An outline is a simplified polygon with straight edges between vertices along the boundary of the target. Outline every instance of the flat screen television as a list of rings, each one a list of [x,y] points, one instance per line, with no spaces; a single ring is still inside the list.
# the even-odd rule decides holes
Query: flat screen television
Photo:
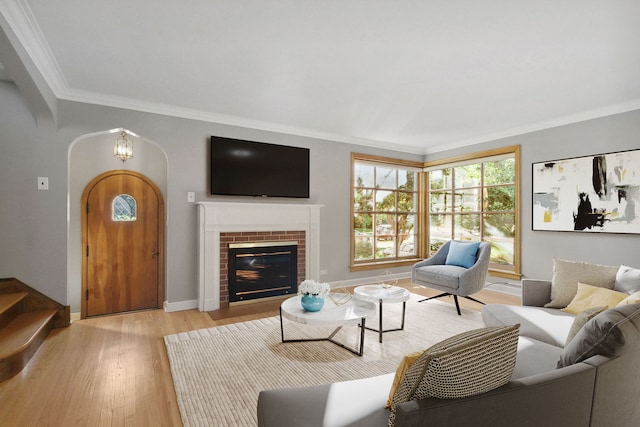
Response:
[[[216,136],[211,136],[210,157],[210,191],[212,195],[270,197],[309,198],[309,149],[303,148],[256,142]]]

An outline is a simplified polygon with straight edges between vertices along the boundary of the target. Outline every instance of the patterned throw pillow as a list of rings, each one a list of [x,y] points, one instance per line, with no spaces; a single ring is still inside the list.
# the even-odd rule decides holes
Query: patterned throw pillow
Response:
[[[517,346],[520,324],[511,326],[482,328],[462,333],[436,344],[423,352],[407,371],[393,398],[389,420],[389,427],[395,426],[395,410],[399,403],[431,397],[450,399],[472,396],[486,392],[506,384],[510,379],[514,369],[517,352]]]
[[[594,264],[589,263],[568,261],[554,258],[554,271],[552,279],[551,300],[545,307],[552,308],[564,308],[570,303],[577,293],[577,286],[578,282],[588,283],[593,286],[613,289],[617,272],[619,267]]]

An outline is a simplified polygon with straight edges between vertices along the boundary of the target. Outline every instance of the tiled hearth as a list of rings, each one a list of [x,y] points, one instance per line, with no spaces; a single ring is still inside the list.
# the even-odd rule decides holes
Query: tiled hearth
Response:
[[[228,304],[228,289],[225,284],[227,263],[223,256],[228,250],[228,239],[245,239],[253,241],[269,236],[270,240],[296,240],[304,245],[304,264],[305,278],[319,280],[319,239],[320,211],[321,205],[303,204],[199,202],[198,206],[199,242],[198,247],[199,257],[199,284],[198,307],[201,311],[219,310],[221,303]],[[291,236],[300,236],[300,240]]]

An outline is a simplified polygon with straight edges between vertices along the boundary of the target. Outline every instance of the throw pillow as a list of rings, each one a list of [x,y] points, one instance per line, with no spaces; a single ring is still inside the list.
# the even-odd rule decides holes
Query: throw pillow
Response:
[[[406,372],[409,368],[417,359],[424,351],[418,351],[405,355],[401,361],[396,371],[392,385],[387,403],[386,408],[390,408],[392,404],[393,397],[398,387],[403,379]]]
[[[392,400],[389,422],[389,426],[395,426],[395,411],[399,403],[431,397],[450,399],[477,395],[499,387],[507,383],[510,379],[514,369],[517,352],[517,346],[520,324],[511,326],[482,328],[462,333],[436,344],[423,352],[407,370]]]
[[[613,288],[618,267],[609,266],[580,262],[568,261],[554,258],[554,263],[551,293],[551,301],[544,307],[553,308],[564,308],[570,303],[576,294],[577,290],[577,284],[579,281],[588,283],[593,286],[601,287],[609,289]]]
[[[619,306],[631,304],[635,304],[640,303],[640,291],[639,291],[630,295],[620,302],[618,305]]]
[[[469,268],[475,264],[477,252],[479,247],[480,242],[464,242],[453,240],[451,240],[445,264],[448,265],[454,265]]]
[[[581,362],[595,355],[601,355],[611,358],[623,354],[627,350],[638,345],[640,341],[640,304],[631,304],[610,309],[596,316],[586,323],[573,339],[563,350],[556,367],[560,368]]]
[[[579,282],[576,295],[567,307],[560,310],[572,314],[577,314],[589,308],[600,306],[605,306],[608,308],[612,308],[616,306],[629,295],[609,289],[597,287]]]
[[[608,308],[607,306],[599,306],[597,307],[592,307],[585,310],[576,315],[566,339],[565,346],[566,347],[585,324],[594,317]]]
[[[640,291],[640,269],[636,269],[623,265],[621,265],[617,271],[614,286],[614,290],[631,294]]]

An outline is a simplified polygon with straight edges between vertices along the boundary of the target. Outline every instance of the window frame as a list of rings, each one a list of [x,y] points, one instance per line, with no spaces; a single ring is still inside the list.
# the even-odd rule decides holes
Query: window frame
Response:
[[[508,267],[497,264],[490,264],[489,271],[493,276],[519,280],[521,276],[520,251],[521,233],[520,215],[521,207],[520,184],[521,177],[520,170],[520,145],[514,145],[500,148],[441,159],[424,163],[424,169],[423,196],[425,200],[421,214],[424,222],[420,251],[424,258],[429,257],[429,219],[430,215],[428,194],[429,188],[429,170],[435,170],[491,161],[491,158],[496,158],[507,155],[512,155],[515,161],[514,170],[514,222],[515,226],[514,241],[513,267]],[[479,188],[483,189],[495,187],[495,185],[486,185],[482,181]],[[480,215],[486,211],[480,210]],[[456,212],[451,211],[454,217]]]
[[[420,238],[420,225],[422,222],[420,208],[422,201],[421,183],[423,182],[422,175],[423,162],[419,162],[357,153],[352,153],[351,157],[350,214],[350,270],[355,271],[411,265],[421,259],[419,246]],[[357,261],[355,257],[355,227],[354,220],[356,212],[355,207],[355,176],[354,171],[356,162],[367,163],[379,167],[387,167],[399,169],[415,169],[416,175],[414,183],[415,204],[416,228],[414,243],[416,250],[416,255],[407,257],[395,257]],[[372,212],[376,212],[374,199]],[[397,192],[403,192],[396,189]],[[375,232],[373,237],[375,240]]]

